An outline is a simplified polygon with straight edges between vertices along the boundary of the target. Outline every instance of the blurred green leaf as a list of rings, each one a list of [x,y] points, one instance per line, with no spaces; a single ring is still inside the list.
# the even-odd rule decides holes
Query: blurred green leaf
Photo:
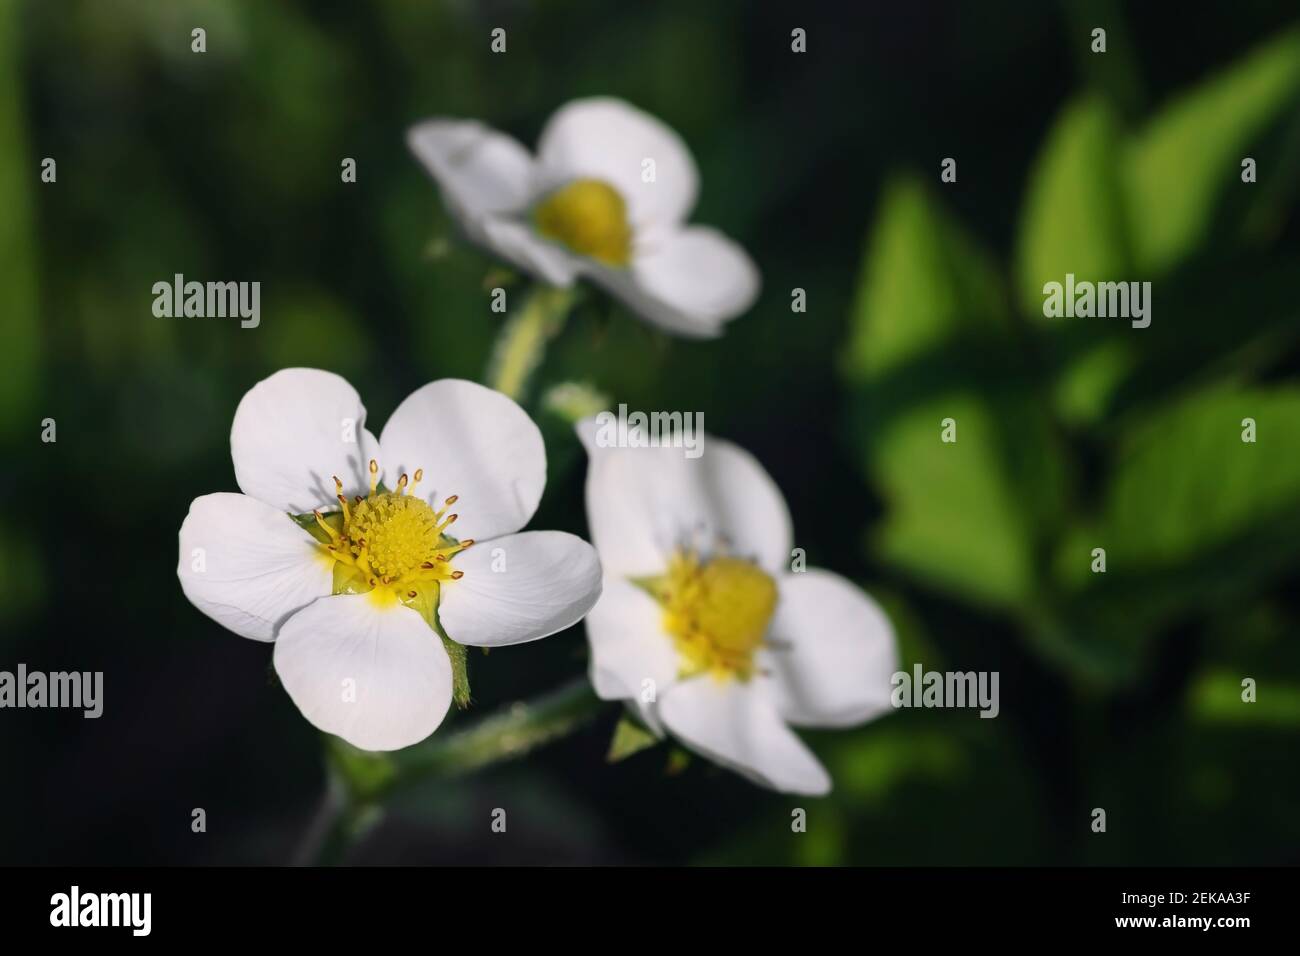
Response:
[[[1221,544],[1300,505],[1300,387],[1242,388],[1230,386],[1204,390],[1158,411],[1136,424],[1123,442],[1106,501],[1102,536],[1114,563],[1127,567],[1149,567],[1173,564],[1201,550]],[[1242,441],[1243,419],[1255,420],[1258,440],[1252,443]]]
[[[1055,122],[1032,169],[1020,219],[1014,270],[1022,308],[1033,321],[1054,321],[1043,318],[1043,285],[1050,281],[1063,282],[1066,273],[1073,273],[1077,280],[1097,281],[1125,279],[1129,265],[1119,162],[1121,140],[1117,120],[1105,102],[1091,97],[1069,103]]]
[[[852,382],[868,381],[949,341],[955,333],[999,329],[997,318],[1003,311],[1002,293],[994,261],[948,221],[929,192],[914,176],[902,176],[886,185],[860,278],[844,371]]]
[[[373,339],[345,306],[321,289],[308,286],[296,286],[267,299],[262,326],[254,333],[260,336],[265,361],[270,368],[307,367],[327,369],[349,378],[361,375],[375,352]]]
[[[1065,656],[1074,657],[1090,676],[1107,681],[1129,681],[1138,676],[1153,638],[1164,628],[1196,617],[1250,594],[1292,565],[1300,548],[1300,387],[1256,388],[1217,385],[1167,405],[1132,424],[1122,442],[1098,518],[1065,536],[1056,556],[1057,580],[1065,587],[1058,617],[1041,628]],[[1092,548],[1106,549],[1106,573],[1091,573]],[[1242,442],[1243,418],[1257,421],[1257,442]]]
[[[874,544],[882,557],[932,584],[976,600],[1003,605],[1018,603],[1032,593],[1035,575],[1034,532],[1059,506],[1060,470],[1044,418],[1033,399],[1017,346],[1000,320],[1007,308],[991,259],[951,223],[925,189],[912,179],[899,179],[887,189],[869,244],[854,315],[847,375],[857,387],[857,442],[865,453],[865,466],[889,507]],[[956,424],[957,442],[941,442],[942,422],[950,417]]]
[[[1193,718],[1204,722],[1245,725],[1270,725],[1282,727],[1300,726],[1300,685],[1292,681],[1263,680],[1263,687],[1257,685],[1255,702],[1243,701],[1242,674],[1215,670],[1202,674],[1191,687],[1188,694],[1188,706]]]
[[[952,395],[920,406],[884,425],[872,444],[871,474],[891,507],[874,541],[881,557],[940,587],[997,604],[1013,604],[1031,591],[1034,574],[1029,523],[1003,465],[997,422],[984,399],[970,393]],[[941,421],[947,417],[956,421],[958,441],[946,444],[940,440]]]
[[[1294,114],[1300,101],[1300,30],[1293,29],[1271,40],[1245,58],[1172,102],[1135,138],[1124,161],[1124,177],[1136,263],[1140,270],[1162,272],[1198,249],[1211,232],[1217,210],[1229,190],[1243,188],[1240,164],[1258,138],[1277,120]]]
[[[1043,317],[1044,283],[1065,281],[1066,274],[1074,274],[1077,281],[1123,280],[1129,272],[1130,261],[1119,167],[1121,137],[1118,122],[1106,102],[1093,96],[1067,104],[1049,133],[1031,173],[1020,220],[1014,268],[1021,307],[1032,323],[1061,322]],[[1132,341],[1113,339],[1070,347],[1071,339],[1059,335],[1048,342],[1052,363],[1062,370],[1053,388],[1053,402],[1063,420],[1074,423],[1093,422],[1103,414],[1113,393],[1132,366]]]

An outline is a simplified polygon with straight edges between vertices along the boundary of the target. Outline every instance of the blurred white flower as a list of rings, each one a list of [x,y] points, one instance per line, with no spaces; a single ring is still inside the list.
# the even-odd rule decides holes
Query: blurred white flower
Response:
[[[766,787],[785,792],[819,795],[831,790],[827,770],[789,727],[849,727],[890,710],[891,678],[898,668],[896,641],[887,617],[872,599],[844,578],[824,570],[791,571],[792,533],[787,506],[771,478],[745,450],[709,435],[701,458],[687,458],[679,448],[601,447],[594,418],[577,426],[590,458],[586,497],[592,540],[600,554],[605,580],[602,596],[585,620],[591,649],[590,679],[601,698],[628,701],[658,735],[666,730],[692,750]]]
[[[583,276],[595,281],[651,323],[682,336],[711,337],[720,334],[724,323],[747,310],[756,299],[761,281],[753,262],[740,246],[713,228],[685,224],[697,197],[698,175],[693,159],[679,136],[657,119],[616,98],[593,98],[571,101],[552,116],[542,132],[535,157],[514,139],[473,120],[433,119],[418,124],[407,133],[410,148],[440,185],[445,203],[469,239],[551,285],[567,287]]]
[[[355,389],[338,375],[314,369],[284,369],[256,385],[240,402],[232,425],[231,448],[236,479],[244,494],[218,493],[196,498],[180,530],[178,575],[185,594],[202,612],[243,637],[275,642],[274,665],[284,686],[309,722],[366,750],[393,750],[418,742],[438,727],[452,700],[452,664],[432,621],[460,645],[499,646],[539,639],[574,624],[591,608],[600,593],[600,563],[591,545],[560,531],[515,533],[532,517],[542,494],[546,473],[545,449],[536,425],[513,400],[480,385],[460,380],[435,381],[414,392],[395,411],[377,440],[365,427],[366,412]],[[292,516],[313,514],[314,535]]]

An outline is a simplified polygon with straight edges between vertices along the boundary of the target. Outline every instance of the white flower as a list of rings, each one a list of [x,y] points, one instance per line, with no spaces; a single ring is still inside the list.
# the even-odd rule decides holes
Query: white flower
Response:
[[[650,322],[683,336],[710,337],[720,334],[723,323],[750,308],[759,291],[759,273],[742,247],[712,228],[685,224],[697,197],[698,175],[693,159],[679,136],[657,119],[616,98],[595,98],[572,101],[553,114],[541,133],[536,158],[511,137],[472,120],[432,119],[413,127],[407,135],[410,148],[441,186],[444,201],[468,238],[551,285],[567,287],[583,276],[597,282]]]
[[[185,595],[205,614],[243,637],[276,642],[273,661],[283,685],[309,722],[366,750],[393,750],[418,742],[438,728],[452,700],[452,667],[442,640],[429,624],[435,617],[449,638],[463,645],[498,646],[540,639],[579,621],[600,595],[600,567],[594,548],[575,536],[554,531],[516,533],[533,515],[545,485],[546,461],[540,430],[512,399],[469,381],[440,380],[420,388],[397,407],[378,440],[365,427],[366,411],[353,387],[338,375],[313,369],[286,369],[257,384],[238,404],[230,436],[235,477],[244,494],[218,493],[196,498],[180,530],[178,575]],[[315,513],[314,535],[292,516]]]
[[[577,426],[590,457],[586,496],[592,540],[600,554],[605,578],[602,597],[585,620],[591,648],[591,680],[601,698],[628,701],[658,735],[665,729],[691,749],[763,785],[784,792],[820,795],[830,790],[829,773],[789,727],[846,727],[866,721],[890,709],[891,677],[898,669],[896,644],[889,621],[876,603],[849,581],[825,570],[791,571],[792,533],[788,508],[771,478],[745,450],[709,436],[702,457],[689,458],[673,447],[601,448],[593,418]]]

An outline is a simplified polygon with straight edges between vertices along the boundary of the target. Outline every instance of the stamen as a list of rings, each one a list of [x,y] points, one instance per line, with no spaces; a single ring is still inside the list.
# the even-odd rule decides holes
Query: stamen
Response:
[[[457,494],[445,498],[442,510],[435,510],[428,501],[413,494],[416,486],[423,478],[423,469],[415,469],[412,476],[402,472],[392,491],[380,488],[380,462],[372,458],[366,463],[370,478],[368,495],[346,496],[341,478],[332,475],[341,512],[337,518],[315,509],[313,518],[329,538],[320,542],[330,557],[353,569],[370,589],[391,588],[390,595],[404,600],[420,598],[423,582],[460,580],[465,572],[451,568],[449,558],[474,544],[473,538],[458,542],[443,536],[443,532],[458,520],[459,515],[446,513],[459,498]]]
[[[330,537],[333,542],[337,543],[340,539],[340,535],[325,521],[321,512],[317,509],[312,512],[317,523]],[[334,545],[330,545],[332,550]]]

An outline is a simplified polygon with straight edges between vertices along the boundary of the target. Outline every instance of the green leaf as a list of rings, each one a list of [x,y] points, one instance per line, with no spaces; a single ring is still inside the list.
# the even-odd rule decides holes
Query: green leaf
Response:
[[[1091,97],[1071,102],[1060,114],[1045,142],[1032,170],[1021,214],[1015,261],[1015,272],[1021,305],[1027,316],[1038,322],[1060,321],[1043,317],[1044,284],[1051,281],[1063,282],[1067,273],[1073,273],[1077,280],[1097,281],[1126,279],[1129,266],[1119,162],[1121,143],[1118,122],[1105,101]]]
[[[1005,322],[1006,304],[993,262],[945,216],[925,188],[912,179],[900,179],[887,189],[870,239],[858,294],[846,373],[854,388],[855,437],[867,470],[889,509],[873,541],[880,556],[935,586],[982,602],[1004,605],[1023,601],[1035,587],[1035,531],[1049,522],[1059,505],[1061,476],[1049,430]],[[942,421],[950,417],[956,421],[957,442],[941,442]]]
[[[615,729],[606,759],[611,763],[618,762],[660,742],[659,738],[629,715],[625,713],[620,719]]]
[[[1060,602],[1055,618],[1040,630],[1062,656],[1084,666],[1074,668],[1108,681],[1133,680],[1139,675],[1153,637],[1168,626],[1249,597],[1293,566],[1300,548],[1300,388],[1218,386],[1169,404],[1131,425],[1117,450],[1117,460],[1096,519],[1065,535],[1055,560]],[[1094,547],[1106,549],[1106,573],[1091,573]],[[1243,419],[1256,420],[1256,442],[1242,442]]]
[[[884,374],[949,342],[957,331],[1005,331],[998,321],[1004,308],[995,262],[947,220],[927,189],[913,176],[896,177],[886,187],[863,265],[854,308],[854,317],[844,370],[850,382],[876,381]]]
[[[935,399],[884,425],[875,441],[869,470],[891,508],[873,540],[880,556],[938,587],[972,599],[1011,605],[1031,591],[1034,574],[1029,521],[1003,465],[998,423],[985,400],[969,392]],[[940,422],[947,417],[956,421],[957,442],[942,443]]]
[[[1100,342],[1088,337],[1079,342],[1078,329],[1064,328],[1061,320],[1043,316],[1044,285],[1049,282],[1064,283],[1069,273],[1079,281],[1114,281],[1129,279],[1131,260],[1126,232],[1124,202],[1120,175],[1121,135],[1116,117],[1103,99],[1088,97],[1074,101],[1064,109],[1048,135],[1031,174],[1020,219],[1014,269],[1021,308],[1034,324],[1051,326],[1053,333],[1043,345],[1046,358],[1059,372],[1053,384],[1053,405],[1063,421],[1078,424],[1095,422],[1106,412],[1112,397],[1134,365],[1132,340],[1112,338]]]
[[[1152,568],[1174,564],[1275,520],[1300,506],[1300,387],[1242,388],[1229,386],[1202,391],[1164,408],[1139,422],[1125,438],[1107,496],[1103,521],[1105,539],[1114,560],[1126,567]],[[1249,418],[1256,422],[1256,442],[1243,442],[1243,420]]]
[[[1143,273],[1166,271],[1202,246],[1210,236],[1218,209],[1230,190],[1255,188],[1240,182],[1240,162],[1275,121],[1295,114],[1300,98],[1300,30],[1292,29],[1182,96],[1162,111],[1134,140],[1124,161],[1124,178],[1136,264]]]

